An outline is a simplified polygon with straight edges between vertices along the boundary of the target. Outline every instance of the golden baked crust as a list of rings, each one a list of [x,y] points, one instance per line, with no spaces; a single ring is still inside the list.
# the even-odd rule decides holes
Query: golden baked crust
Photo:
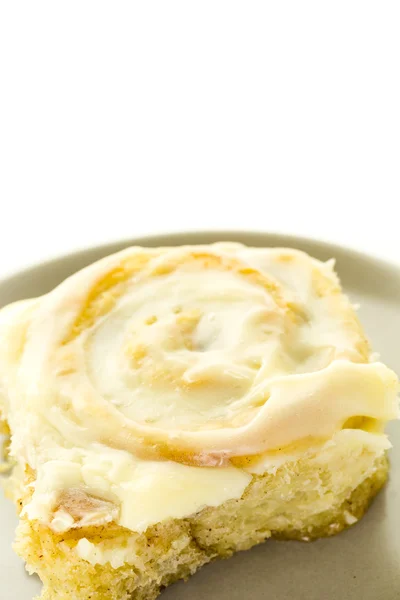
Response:
[[[15,545],[16,552],[25,560],[28,571],[37,573],[45,585],[40,600],[154,600],[164,587],[180,579],[186,579],[202,566],[217,558],[227,558],[237,551],[244,550],[269,539],[312,541],[317,538],[335,535],[359,520],[387,479],[388,463],[385,450],[376,445],[373,434],[355,430],[344,430],[332,441],[296,460],[289,461],[267,474],[253,476],[242,497],[237,500],[230,500],[217,507],[208,507],[186,519],[173,519],[151,526],[141,535],[113,523],[96,527],[83,527],[58,534],[39,522],[30,520],[24,514],[24,507],[30,502],[35,473],[28,469],[22,473],[17,466],[6,483],[6,493],[17,505],[20,518]],[[76,548],[83,543],[87,552],[85,559],[78,555]]]
[[[341,498],[330,510],[314,515],[302,523],[295,520],[275,529],[269,529],[268,518],[263,518],[262,514],[271,485],[271,475],[256,476],[242,499],[238,501],[230,501],[219,507],[205,510],[191,518],[167,522],[150,527],[144,534],[138,535],[117,526],[106,526],[70,532],[57,535],[48,528],[22,517],[18,528],[15,550],[25,560],[29,571],[38,573],[44,584],[41,600],[141,600],[153,600],[158,596],[162,588],[180,579],[186,579],[202,566],[217,558],[227,558],[235,551],[248,549],[269,538],[284,540],[292,539],[306,541],[321,537],[335,535],[362,517],[374,497],[386,481],[388,466],[386,455],[382,455],[371,464],[369,474],[345,499]],[[79,557],[71,550],[83,536],[95,545],[104,544],[111,550],[129,546],[130,540],[134,541],[136,555],[130,557],[133,562],[114,569],[110,563],[93,565]],[[292,481],[297,478],[301,469],[300,464],[290,475],[285,466],[283,473],[277,473],[276,486],[280,484],[285,477],[290,476]],[[246,517],[255,512],[257,516],[246,523]]]

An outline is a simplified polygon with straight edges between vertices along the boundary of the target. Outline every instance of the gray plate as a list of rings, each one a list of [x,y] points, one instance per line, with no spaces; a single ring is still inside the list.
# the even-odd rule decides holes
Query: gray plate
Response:
[[[391,452],[391,476],[389,484],[379,496],[364,519],[360,523],[336,537],[308,544],[270,541],[247,552],[239,553],[229,560],[214,563],[204,568],[187,583],[178,583],[164,592],[162,600],[262,600],[400,600],[400,423],[393,423],[389,429],[394,448]],[[159,236],[85,250],[51,261],[18,274],[0,283],[0,306],[21,298],[36,296],[48,291],[70,274],[99,258],[116,251],[132,243],[153,246],[233,240],[256,246],[286,246],[299,248],[323,260],[333,257],[337,258],[337,269],[345,289],[353,300],[361,305],[360,316],[375,349],[392,369],[400,373],[400,268],[352,251],[314,241],[279,235],[231,232],[227,233],[196,233]],[[25,574],[22,565],[11,549],[16,521],[13,505],[0,496],[0,600],[29,600],[41,590],[38,580]]]

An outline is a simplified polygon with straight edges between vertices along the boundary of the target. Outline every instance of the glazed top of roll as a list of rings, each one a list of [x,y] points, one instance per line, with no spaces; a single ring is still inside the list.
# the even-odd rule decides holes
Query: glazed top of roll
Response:
[[[269,452],[276,452],[330,438],[336,432],[358,420],[378,434],[386,421],[398,415],[396,395],[398,383],[395,374],[381,363],[371,361],[369,346],[348,298],[343,295],[331,261],[324,264],[296,250],[248,248],[231,242],[204,246],[152,249],[133,247],[106,258],[73,275],[45,297],[13,304],[0,312],[0,377],[3,411],[13,430],[12,452],[46,479],[45,489],[51,505],[60,489],[81,488],[74,475],[69,483],[68,468],[78,465],[80,479],[87,456],[102,458],[107,453],[138,465],[163,469],[170,463],[198,471],[241,472],[240,489],[249,476],[242,468]],[[53,487],[49,473],[54,461],[60,461],[57,487]],[[100,479],[88,487],[102,488]]]

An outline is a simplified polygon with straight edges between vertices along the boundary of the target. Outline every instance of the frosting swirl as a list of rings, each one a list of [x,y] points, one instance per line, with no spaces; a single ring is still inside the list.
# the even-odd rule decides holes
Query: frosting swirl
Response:
[[[13,381],[28,410],[45,416],[47,421],[70,445],[83,447],[95,442],[147,460],[169,460],[195,466],[221,466],[309,439],[326,438],[342,428],[348,419],[361,416],[378,422],[395,416],[396,376],[381,363],[369,363],[369,348],[350,303],[342,293],[331,264],[322,264],[300,252],[289,250],[249,249],[237,244],[219,244],[208,246],[154,249],[131,248],[102,260],[74,275],[49,294],[22,307],[27,312],[18,357],[18,377]]]

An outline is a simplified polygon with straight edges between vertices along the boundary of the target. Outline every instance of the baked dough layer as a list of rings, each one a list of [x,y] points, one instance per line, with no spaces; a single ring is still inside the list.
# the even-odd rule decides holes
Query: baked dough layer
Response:
[[[327,498],[332,495],[332,477],[328,468],[319,473],[320,488],[303,491],[306,479],[310,476],[315,480],[317,475],[300,462],[290,467],[281,467],[274,478],[270,475],[256,476],[241,500],[228,502],[219,507],[205,510],[189,519],[173,520],[150,527],[144,534],[138,535],[117,526],[106,526],[56,535],[51,529],[22,517],[17,532],[16,551],[25,560],[29,571],[38,573],[45,586],[40,600],[154,600],[164,587],[180,579],[186,579],[202,566],[217,558],[227,558],[235,551],[247,549],[270,538],[309,541],[321,537],[335,535],[361,518],[374,497],[386,481],[388,465],[385,454],[377,457],[364,448],[355,460],[356,466],[366,470],[366,477],[346,496],[348,486],[327,509],[316,513],[313,508],[316,495]],[[109,562],[93,564],[81,558],[74,550],[84,535],[89,558],[93,563],[96,548],[102,547],[109,557],[120,554],[122,548],[132,548],[124,555],[129,562],[115,568]],[[280,518],[276,516],[277,494],[286,493],[288,497],[282,501]],[[289,499],[289,495],[309,506],[305,511]]]

